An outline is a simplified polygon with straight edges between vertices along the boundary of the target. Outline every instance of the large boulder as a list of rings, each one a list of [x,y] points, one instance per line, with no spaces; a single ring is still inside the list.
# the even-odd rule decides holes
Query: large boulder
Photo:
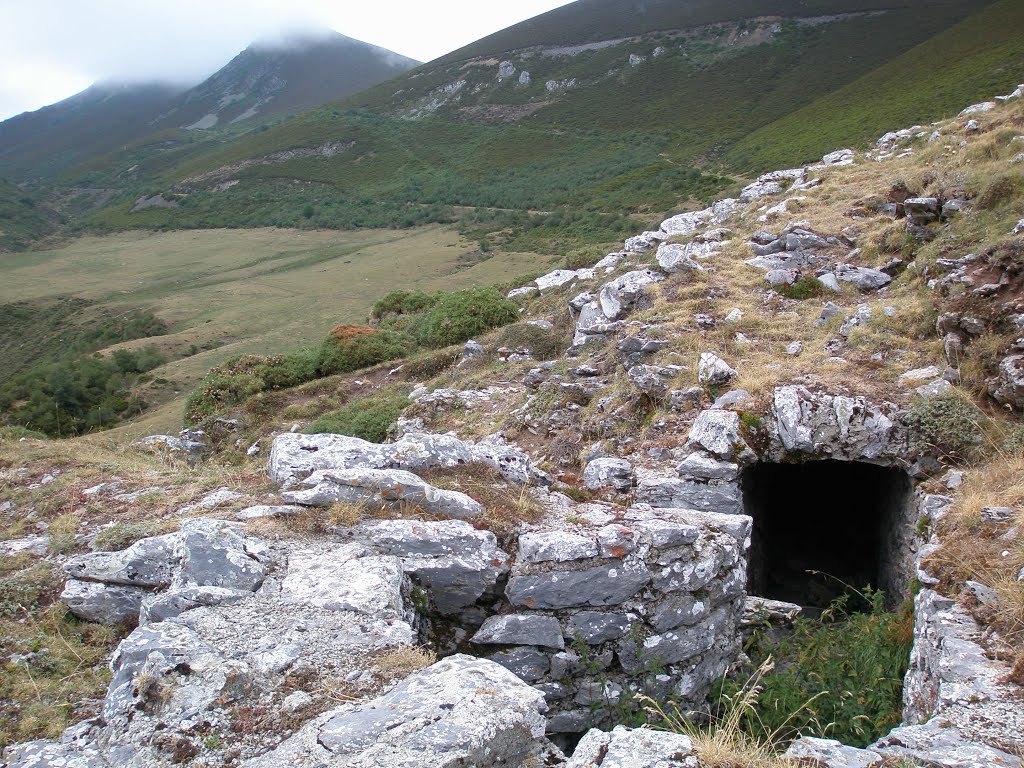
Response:
[[[634,729],[619,725],[609,732],[592,729],[580,741],[565,768],[659,768],[697,768],[698,764],[691,740],[686,735],[644,728]]]
[[[176,567],[180,561],[179,533],[142,539],[123,551],[89,553],[70,558],[63,566],[63,570],[73,579],[141,587],[166,587],[171,583]]]
[[[616,320],[620,318],[636,305],[642,296],[646,293],[649,286],[665,279],[664,274],[650,270],[637,270],[623,275],[602,286],[598,300],[602,311],[609,320]]]
[[[179,541],[181,568],[178,578],[185,585],[201,587],[207,586],[252,592],[259,588],[267,574],[267,567],[250,549],[251,544],[235,525],[227,522],[200,518],[186,521],[182,525]]]
[[[359,544],[346,544],[326,552],[312,551],[293,555],[290,561],[288,572],[281,585],[282,602],[317,606],[329,610],[355,612],[370,616],[400,616],[404,611],[402,595],[403,573],[400,559],[392,556],[365,556],[365,549]]]
[[[349,532],[354,538],[379,552],[400,558],[403,571],[426,592],[435,611],[446,616],[457,615],[494,591],[499,581],[509,570],[509,555],[498,547],[497,540],[492,532],[475,529],[466,522],[456,521],[425,522],[408,520],[388,520],[362,523]]]
[[[1024,408],[1024,355],[1010,355],[1003,359],[999,365],[998,374],[989,384],[989,390],[994,399],[1003,404],[1018,408]]]
[[[61,600],[75,616],[87,621],[109,625],[116,625],[136,622],[139,618],[140,608],[144,599],[149,593],[143,588],[68,579],[61,595]]]
[[[612,488],[617,491],[624,492],[629,490],[633,485],[633,469],[631,464],[624,459],[612,457],[602,457],[589,462],[584,471],[583,480],[586,488],[595,491],[604,488]]]
[[[907,435],[896,406],[887,403],[875,404],[861,397],[856,398],[812,392],[803,386],[796,385],[777,388],[773,396],[772,416],[774,420],[769,449],[770,456],[777,461],[793,455],[881,463],[895,463],[907,454]]]
[[[271,480],[279,485],[290,486],[319,470],[362,469],[405,469],[413,472],[434,467],[452,467],[481,462],[496,469],[512,482],[529,483],[548,480],[524,452],[497,439],[489,439],[476,443],[467,442],[451,435],[408,433],[393,444],[377,444],[349,436],[325,434],[311,435],[288,433],[275,437],[270,457],[269,470]]]
[[[370,503],[407,503],[419,507],[426,513],[450,518],[467,519],[479,516],[485,510],[482,505],[464,493],[437,488],[409,471],[392,469],[384,470],[354,468],[318,471],[301,481],[296,489],[283,492],[282,497],[286,502],[308,506],[326,507],[338,502],[357,504]]]
[[[311,722],[274,751],[244,763],[244,768],[275,768],[286,765],[302,768],[324,765],[352,768],[412,768],[417,765],[438,768],[520,766],[552,749],[545,739],[544,695],[495,662],[455,654],[409,677],[388,693],[370,702],[344,705]]]
[[[659,266],[668,274],[691,271],[701,272],[705,270],[695,259],[708,257],[721,248],[721,244],[712,242],[708,243],[693,242],[686,244],[662,244],[658,249],[656,257]]]

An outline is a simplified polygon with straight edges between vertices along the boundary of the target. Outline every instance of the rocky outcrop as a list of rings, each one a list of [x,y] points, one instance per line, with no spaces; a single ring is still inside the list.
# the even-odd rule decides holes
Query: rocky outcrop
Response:
[[[771,414],[774,421],[768,455],[774,460],[783,460],[787,457],[826,458],[884,464],[895,464],[908,455],[906,431],[901,424],[898,407],[888,404],[875,404],[862,397],[855,398],[826,394],[817,394],[802,386],[787,386],[775,390]]]
[[[482,505],[464,493],[436,488],[411,472],[391,469],[381,470],[354,468],[352,469],[318,470],[298,483],[297,489],[283,492],[281,497],[288,503],[309,506],[328,507],[335,503],[341,502],[359,505],[368,503],[389,504],[412,504],[427,513],[450,518],[465,519],[479,516],[484,510]]]
[[[471,443],[449,435],[408,433],[393,444],[374,444],[358,438],[336,435],[310,435],[287,433],[275,438],[270,456],[269,471],[271,480],[279,485],[292,486],[317,471],[360,469],[399,469],[413,472],[434,467],[452,467],[470,464],[482,464],[496,469],[513,482],[528,483],[542,482],[547,478],[524,452],[497,439]]]

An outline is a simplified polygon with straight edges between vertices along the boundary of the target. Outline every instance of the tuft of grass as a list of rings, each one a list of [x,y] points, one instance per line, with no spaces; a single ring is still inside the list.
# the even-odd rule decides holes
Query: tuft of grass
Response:
[[[764,678],[776,667],[769,657],[731,694],[720,694],[716,711],[707,724],[700,725],[673,705],[664,705],[645,695],[638,696],[653,723],[662,729],[686,735],[691,739],[702,766],[709,768],[793,768],[793,763],[780,755],[786,744],[782,732],[787,726],[772,728],[761,721],[759,701],[764,689]],[[751,734],[750,722],[758,723],[760,729]]]
[[[435,654],[429,649],[411,646],[404,646],[384,652],[373,659],[373,666],[383,677],[394,680],[403,678],[434,663],[437,659]]]
[[[54,554],[64,554],[74,549],[75,545],[75,538],[78,527],[78,517],[73,513],[65,513],[51,522],[47,530],[49,541],[49,551]]]
[[[322,416],[304,431],[308,434],[342,434],[378,443],[382,442],[386,439],[388,430],[409,404],[407,389],[402,386],[381,390],[373,394],[351,402],[339,409]]]
[[[339,527],[350,528],[356,525],[364,519],[367,511],[363,505],[344,502],[336,502],[328,509],[327,518],[331,527]]]

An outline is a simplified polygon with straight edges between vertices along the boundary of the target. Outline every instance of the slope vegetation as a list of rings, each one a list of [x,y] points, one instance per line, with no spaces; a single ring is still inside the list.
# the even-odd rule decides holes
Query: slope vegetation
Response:
[[[736,173],[810,161],[835,146],[888,130],[894,115],[932,119],[982,95],[1012,87],[1024,74],[1022,44],[1012,33],[1020,25],[1020,5],[1012,2],[853,2],[769,3],[741,0],[724,3],[619,2],[584,0],[519,25],[331,107],[321,108],[230,142],[135,154],[106,168],[109,179],[131,161],[136,178],[116,204],[89,221],[94,228],[248,226],[267,224],[304,227],[395,226],[462,219],[465,231],[499,243],[510,240],[522,246],[527,230],[552,223],[528,212],[572,212],[586,217],[568,231],[557,218],[550,237],[532,238],[535,246],[558,252],[618,238],[621,213],[659,215],[727,191]],[[131,213],[139,193],[156,188],[176,197],[177,206]]]

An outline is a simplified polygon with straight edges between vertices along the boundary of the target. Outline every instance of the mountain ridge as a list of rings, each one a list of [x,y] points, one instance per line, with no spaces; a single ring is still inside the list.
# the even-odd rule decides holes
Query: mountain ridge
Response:
[[[188,139],[179,132],[217,129],[298,112],[350,95],[418,64],[414,60],[334,32],[293,36],[282,41],[253,43],[209,77],[192,86],[152,81],[142,83],[100,82],[58,103],[0,121],[0,172],[20,177],[58,175],[114,150],[147,141]]]

